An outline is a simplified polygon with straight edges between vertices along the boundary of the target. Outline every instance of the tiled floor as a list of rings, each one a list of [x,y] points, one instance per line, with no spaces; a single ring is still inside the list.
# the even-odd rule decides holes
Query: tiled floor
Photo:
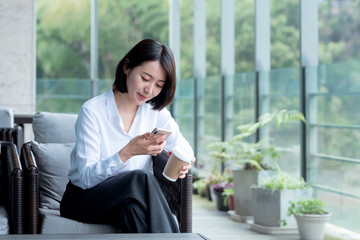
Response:
[[[213,203],[204,198],[202,198],[198,195],[193,195],[193,232],[202,234],[212,240],[237,240],[241,239],[246,240],[298,240],[300,236],[296,235],[269,235],[258,233],[250,229],[250,225],[246,223],[243,223],[232,220],[229,216],[227,212],[218,211]]]

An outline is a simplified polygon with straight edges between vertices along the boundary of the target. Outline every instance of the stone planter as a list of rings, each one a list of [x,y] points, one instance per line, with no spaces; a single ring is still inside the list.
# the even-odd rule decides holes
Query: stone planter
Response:
[[[257,184],[259,171],[253,170],[233,170],[234,193],[234,197],[235,213],[241,216],[252,216],[252,198],[251,187]]]
[[[295,216],[299,232],[300,238],[302,240],[321,240],[324,238],[325,228],[327,222],[331,214],[305,214],[302,216]]]
[[[287,223],[286,228],[296,227],[296,222],[294,216],[287,216],[290,201],[296,202],[302,198],[307,197],[311,197],[312,193],[312,188],[300,189],[292,189],[276,190],[253,187],[252,190],[252,205],[254,221],[255,224],[267,227],[282,227],[279,220],[285,219]]]

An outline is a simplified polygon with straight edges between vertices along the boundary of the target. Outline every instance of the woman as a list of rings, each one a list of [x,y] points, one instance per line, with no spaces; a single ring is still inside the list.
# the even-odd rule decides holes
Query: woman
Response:
[[[109,91],[88,101],[81,107],[75,127],[76,131],[76,143],[71,155],[71,167],[69,173],[70,181],[63,196],[60,208],[62,216],[87,223],[106,223],[118,226],[122,232],[138,233],[143,232],[179,232],[178,226],[171,212],[157,181],[151,172],[152,168],[151,156],[156,156],[164,149],[170,151],[175,146],[181,146],[192,151],[190,146],[180,132],[178,126],[165,107],[173,101],[176,85],[175,65],[172,53],[168,47],[150,39],[145,39],[133,47],[118,64],[114,84]],[[172,134],[165,140],[165,136],[150,134],[155,127],[171,130]],[[179,178],[184,178],[191,165],[179,170]]]

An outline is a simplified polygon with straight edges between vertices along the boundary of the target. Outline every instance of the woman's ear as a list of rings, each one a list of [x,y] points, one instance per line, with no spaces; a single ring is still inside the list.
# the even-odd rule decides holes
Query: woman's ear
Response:
[[[129,58],[125,59],[123,67],[123,70],[126,75],[128,75],[129,71],[129,59],[127,59]]]

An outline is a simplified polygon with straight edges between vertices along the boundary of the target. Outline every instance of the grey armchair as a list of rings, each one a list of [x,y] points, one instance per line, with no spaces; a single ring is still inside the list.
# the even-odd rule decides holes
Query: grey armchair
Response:
[[[75,141],[75,132],[74,128],[77,115],[71,114],[48,113],[44,112],[35,114],[33,121],[34,141],[26,143],[22,146],[20,157],[23,168],[25,186],[24,195],[26,199],[25,211],[26,227],[26,232],[35,234],[40,233],[52,234],[53,233],[108,233],[119,232],[119,230],[109,225],[83,223],[71,220],[60,216],[59,209],[59,205],[68,180],[67,175],[70,164],[69,157]],[[185,178],[174,183],[170,182],[163,177],[161,173],[167,161],[167,156],[163,154],[159,154],[154,162],[154,174],[157,178],[165,194],[171,209],[178,220],[181,232],[192,232],[192,178],[191,173]]]

